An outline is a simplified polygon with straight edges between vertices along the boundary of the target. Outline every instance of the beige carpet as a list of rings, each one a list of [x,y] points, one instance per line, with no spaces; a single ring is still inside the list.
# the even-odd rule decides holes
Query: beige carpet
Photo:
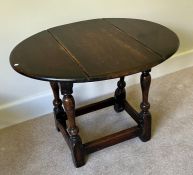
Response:
[[[149,142],[143,143],[137,138],[130,140],[102,150],[89,155],[86,165],[78,169],[74,168],[71,158],[70,152],[61,134],[55,130],[53,118],[51,114],[7,128],[0,130],[0,174],[3,175],[107,175],[171,175],[193,175],[193,67],[183,70],[152,81],[150,94],[151,110],[153,118],[153,137]],[[135,123],[129,118],[125,112],[118,114],[115,113],[111,107],[106,109],[82,116],[77,121],[84,141],[92,140],[101,136],[107,134],[129,127]],[[127,99],[137,108],[140,101],[139,86],[134,86],[127,89]]]

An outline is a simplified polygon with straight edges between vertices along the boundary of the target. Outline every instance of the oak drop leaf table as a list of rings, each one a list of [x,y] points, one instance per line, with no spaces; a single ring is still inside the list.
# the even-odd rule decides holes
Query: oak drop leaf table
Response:
[[[148,95],[151,79],[150,73],[151,68],[159,64],[167,59],[177,51],[179,44],[179,40],[175,33],[163,26],[149,21],[135,19],[115,18],[107,18],[105,19],[98,19],[83,21],[56,27],[43,31],[32,36],[22,42],[15,47],[11,53],[10,58],[10,62],[13,68],[19,73],[32,78],[50,82],[54,97],[53,103],[56,128],[62,133],[72,153],[73,160],[76,167],[84,166],[85,162],[85,155],[104,148],[135,137],[139,137],[143,142],[148,141],[151,137],[151,115],[149,111],[150,105],[148,101]],[[135,126],[87,143],[82,143],[78,127],[75,121],[75,117],[107,107],[113,105],[116,112],[120,112],[124,110],[136,121],[137,125]],[[74,99],[72,95],[73,91],[73,83],[88,82],[111,79],[120,78],[118,82],[114,97],[76,109]],[[124,77],[133,74],[142,72],[140,80],[142,92],[141,112],[137,112],[126,100],[125,84]],[[63,100],[60,99],[60,92],[63,96]],[[68,119],[68,125],[66,122]]]

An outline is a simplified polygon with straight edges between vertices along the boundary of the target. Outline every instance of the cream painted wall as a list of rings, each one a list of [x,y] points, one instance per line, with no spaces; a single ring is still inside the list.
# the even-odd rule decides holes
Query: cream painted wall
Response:
[[[139,18],[149,20],[163,24],[176,32],[180,39],[181,44],[178,54],[183,55],[192,53],[193,47],[193,0],[161,0],[118,0],[64,0],[32,0],[34,1],[20,0],[15,1],[11,0],[0,0],[0,73],[0,124],[2,120],[5,126],[12,124],[15,116],[23,115],[19,121],[24,120],[26,113],[22,113],[22,104],[25,105],[31,102],[38,104],[41,109],[35,108],[29,104],[29,109],[31,106],[32,116],[42,114],[51,111],[51,103],[46,102],[41,100],[47,97],[46,100],[51,99],[50,93],[51,94],[48,83],[30,79],[20,75],[13,71],[9,64],[9,55],[14,46],[27,37],[40,31],[54,26],[87,19],[107,17],[118,17]],[[75,93],[76,98],[80,103],[94,97],[101,96],[112,92],[116,85],[115,81],[109,81],[107,82],[100,82],[100,85],[94,83],[90,83],[74,86],[77,91],[87,90],[87,94],[81,93],[81,95]],[[172,68],[169,72],[190,66],[192,63],[189,55],[188,58],[189,62],[183,63],[182,67],[180,66],[182,62],[175,62],[175,57],[172,61]],[[159,77],[163,71],[164,67],[158,68],[155,71]],[[21,107],[21,111],[14,111],[13,109],[19,104]],[[135,76],[134,78],[130,78],[130,84],[135,83],[137,80]],[[33,111],[35,110],[40,111],[36,113]],[[33,101],[38,98],[39,101]]]

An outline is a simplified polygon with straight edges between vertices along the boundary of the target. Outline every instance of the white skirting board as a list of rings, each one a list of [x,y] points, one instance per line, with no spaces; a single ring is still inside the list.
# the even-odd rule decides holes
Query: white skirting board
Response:
[[[35,95],[32,97],[27,97],[26,99],[15,101],[11,103],[0,106],[0,128],[7,127],[39,116],[50,113],[53,109],[52,104],[53,96],[52,98],[51,90],[40,95]],[[76,107],[84,104],[91,100],[90,102],[93,102],[108,95],[108,94],[112,94],[116,87],[116,80],[111,80],[107,81],[104,81],[92,83],[77,84],[74,89],[74,94],[76,101]],[[152,78],[155,78],[184,69],[185,68],[193,66],[193,50],[174,55],[173,57],[161,64],[152,69]],[[126,79],[127,85],[128,86],[135,84],[139,82],[138,80],[139,76],[137,75],[130,78]]]

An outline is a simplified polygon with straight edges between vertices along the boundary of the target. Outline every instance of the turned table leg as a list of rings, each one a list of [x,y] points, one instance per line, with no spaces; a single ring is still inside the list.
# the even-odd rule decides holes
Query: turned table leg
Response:
[[[124,104],[126,97],[126,93],[125,88],[126,84],[124,80],[124,77],[120,77],[120,79],[117,84],[118,88],[116,89],[114,97],[115,99],[114,109],[116,112],[120,112],[124,110],[125,109]]]
[[[59,122],[62,123],[65,128],[66,126],[66,120],[67,120],[64,110],[62,106],[62,101],[59,96],[59,87],[57,82],[50,82],[51,87],[53,92],[54,98],[53,102],[54,108],[53,110],[54,114],[56,128],[59,132],[59,129],[57,125],[57,121],[61,121]]]
[[[145,142],[146,141],[150,140],[151,136],[151,115],[149,111],[150,105],[148,101],[149,87],[150,89],[151,77],[149,72],[152,70],[148,70],[143,72],[142,72],[140,80],[142,93],[142,102],[140,106],[141,107],[140,118],[140,125],[142,129],[142,132],[140,136],[139,136],[141,140]]]
[[[73,83],[69,82],[62,82],[61,85],[61,92],[63,96],[63,103],[68,120],[68,124],[67,131],[70,137],[71,150],[74,163],[76,167],[79,167],[85,164],[84,157],[84,151],[82,142],[80,137],[78,134],[79,130],[75,122],[75,104],[73,96],[71,95],[73,91]]]

